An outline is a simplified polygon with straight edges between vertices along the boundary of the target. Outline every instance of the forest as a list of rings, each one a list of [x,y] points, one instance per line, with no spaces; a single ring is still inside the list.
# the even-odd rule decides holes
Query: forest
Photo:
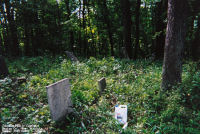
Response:
[[[0,0],[0,101],[0,132],[5,133],[87,133],[91,133],[158,134],[200,134],[200,0]],[[49,86],[67,78],[69,80],[71,100],[72,104],[72,112],[65,114],[58,122],[53,119],[52,107],[49,99]],[[115,108],[119,105],[126,105],[128,109],[126,128],[115,119]],[[106,82],[106,87],[101,91],[99,84],[100,78],[105,78]]]

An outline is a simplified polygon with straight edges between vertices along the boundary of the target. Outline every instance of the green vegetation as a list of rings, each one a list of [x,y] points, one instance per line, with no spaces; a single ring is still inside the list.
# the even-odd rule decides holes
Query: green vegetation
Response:
[[[187,62],[183,65],[183,82],[167,93],[163,93],[160,89],[162,64],[161,62],[154,62],[145,59],[133,61],[111,58],[96,59],[92,57],[88,60],[82,59],[80,63],[72,63],[63,56],[51,57],[43,56],[45,57],[25,58],[21,58],[13,60],[7,59],[9,70],[11,76],[0,81],[1,109],[1,124],[25,124],[36,125],[52,133],[79,133],[83,132],[88,133],[125,133],[168,134],[186,133],[196,134],[200,133],[200,77],[199,63]],[[51,120],[47,101],[46,86],[64,78],[70,78],[72,97],[74,108],[74,113],[68,116],[64,122],[55,123]],[[128,104],[128,128],[122,131],[122,126],[118,125],[113,117],[114,107],[117,104]],[[97,82],[102,77],[106,77],[107,84],[107,88],[103,94],[99,97]],[[26,77],[26,82],[22,83],[16,81],[16,77]],[[95,105],[90,105],[95,98],[100,98]]]

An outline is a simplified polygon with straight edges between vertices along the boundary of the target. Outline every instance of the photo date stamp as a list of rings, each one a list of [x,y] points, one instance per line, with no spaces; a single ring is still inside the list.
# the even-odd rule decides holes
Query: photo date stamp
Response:
[[[35,133],[37,134],[44,133],[47,132],[43,129],[38,126],[40,125],[25,125],[17,124],[11,125],[13,124],[10,124],[6,125],[2,125],[2,129],[1,134],[12,133]]]

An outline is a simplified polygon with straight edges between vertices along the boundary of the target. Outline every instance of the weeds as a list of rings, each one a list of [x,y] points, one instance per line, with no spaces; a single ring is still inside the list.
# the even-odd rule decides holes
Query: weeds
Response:
[[[93,58],[87,60],[83,60],[79,63],[72,63],[61,56],[57,56],[56,58],[50,57],[22,58],[14,61],[10,60],[9,65],[10,77],[0,81],[1,109],[1,124],[23,124],[38,125],[45,130],[52,133],[148,133],[167,133],[193,133],[195,134],[200,133],[200,113],[199,109],[200,105],[200,71],[195,63],[191,62],[184,65],[183,76],[183,83],[168,93],[160,93],[161,73],[162,66],[160,62],[153,63],[147,60],[128,61],[111,58],[104,58],[100,60]],[[46,92],[46,86],[64,78],[69,78],[71,83],[72,97],[75,112],[67,116],[64,122],[54,123],[50,118]],[[113,117],[114,107],[117,104],[124,104],[128,105],[128,120],[129,124],[127,129],[123,130]],[[105,77],[107,82],[107,88],[103,94],[99,96],[98,91],[97,82],[101,77]],[[24,83],[20,84],[14,78],[23,76],[28,80]],[[90,104],[98,97],[99,101],[95,105]]]

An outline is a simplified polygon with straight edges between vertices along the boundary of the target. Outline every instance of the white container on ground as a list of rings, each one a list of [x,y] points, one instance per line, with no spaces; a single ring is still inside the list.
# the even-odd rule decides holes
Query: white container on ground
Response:
[[[115,108],[115,119],[117,119],[120,124],[126,124],[127,122],[127,114],[128,108],[127,110],[127,105],[116,105]]]

